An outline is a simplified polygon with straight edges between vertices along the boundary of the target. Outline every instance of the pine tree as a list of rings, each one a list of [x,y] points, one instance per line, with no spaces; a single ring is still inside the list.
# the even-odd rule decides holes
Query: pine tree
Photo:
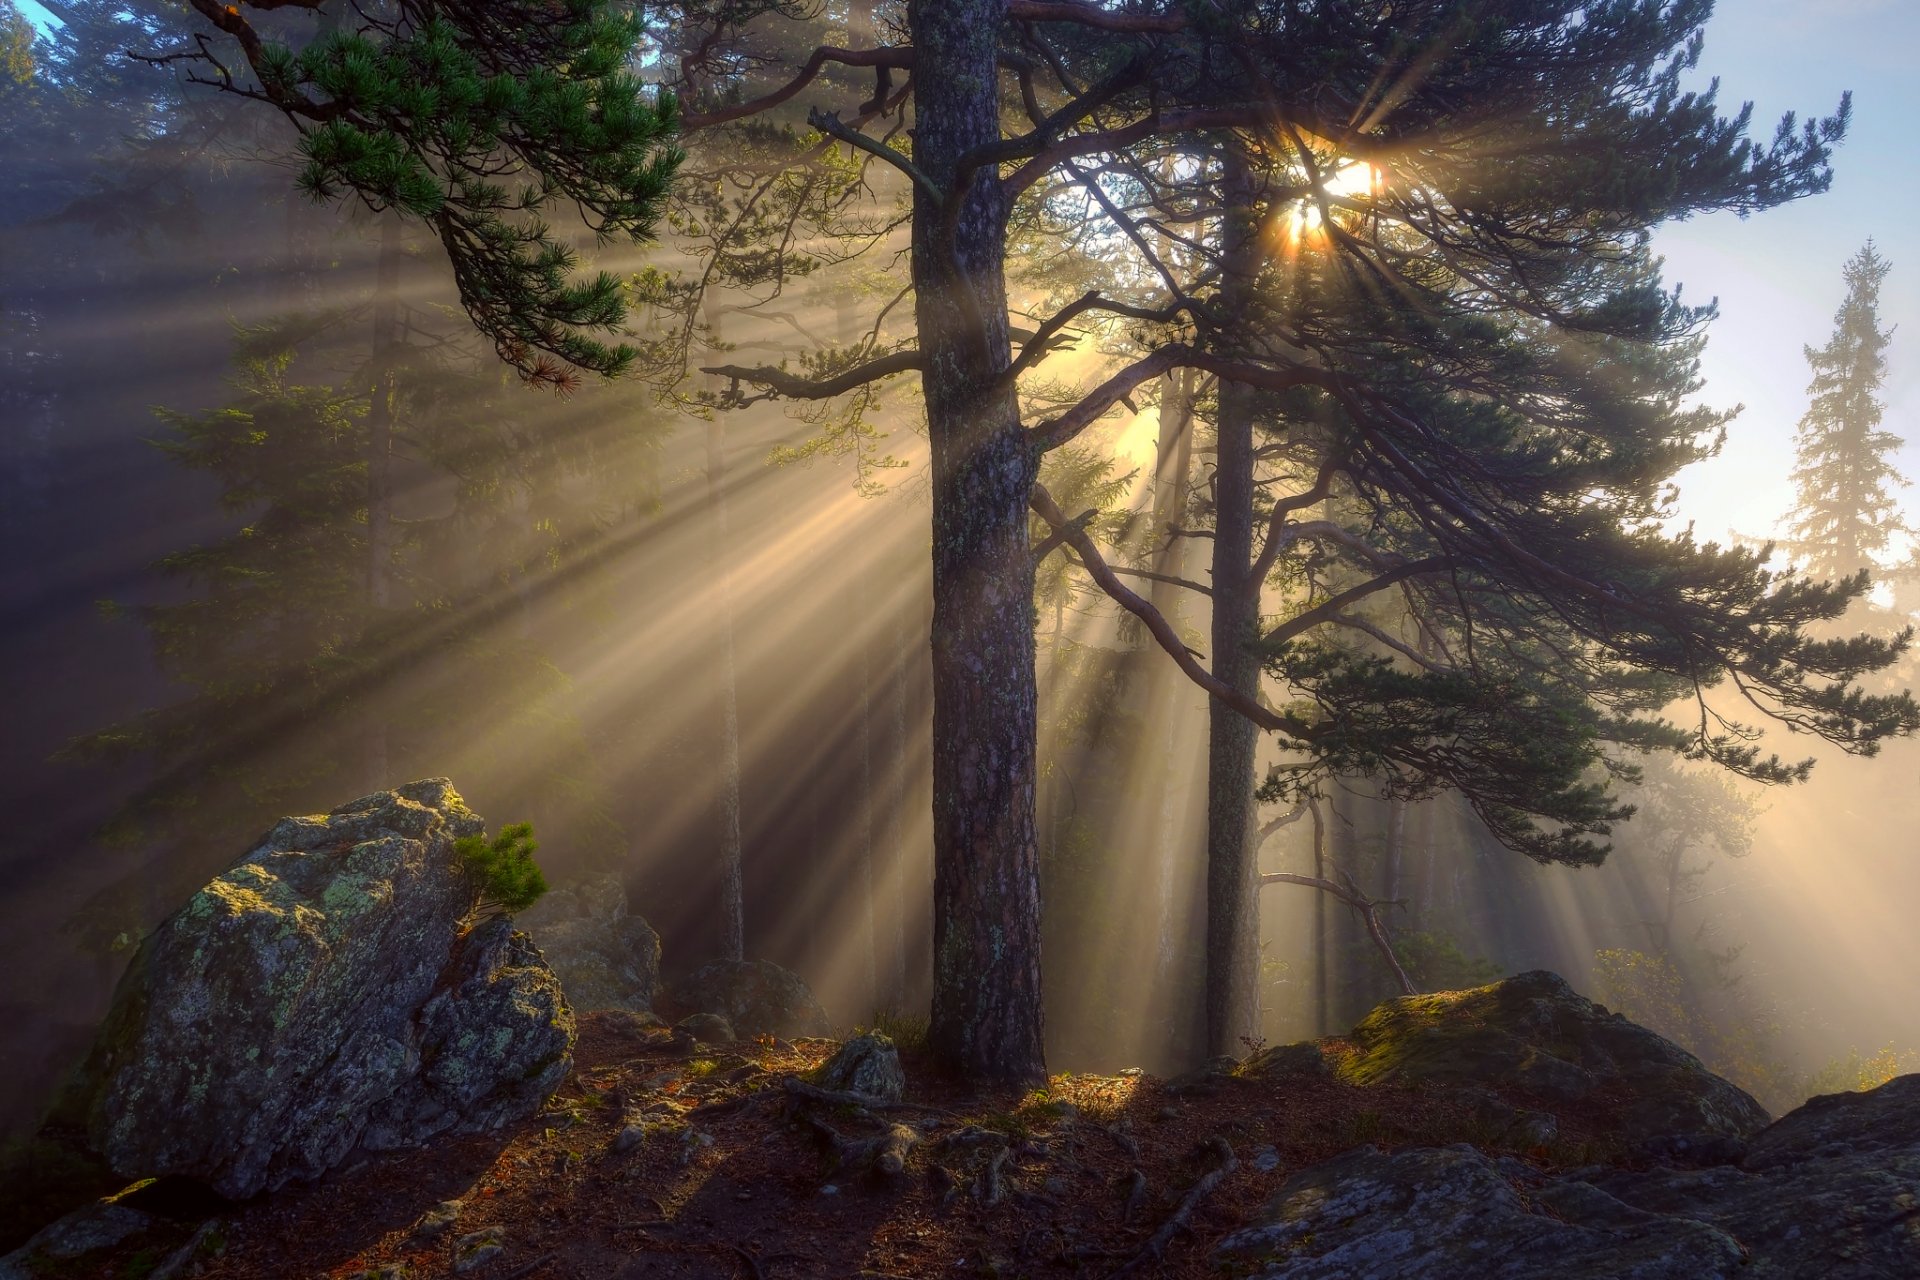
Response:
[[[576,251],[545,220],[554,208],[576,208],[597,239],[648,242],[682,153],[670,143],[679,119],[673,95],[650,93],[629,65],[642,19],[610,0],[510,0],[482,5],[430,2],[375,9],[340,4],[354,16],[301,43],[254,25],[287,6],[270,0],[190,0],[189,7],[231,44],[196,31],[187,41],[137,56],[156,65],[185,66],[190,80],[273,106],[298,127],[299,187],[318,201],[356,199],[376,211],[395,209],[433,229],[447,255],[465,312],[501,358],[535,384],[571,390],[580,369],[612,377],[626,370],[638,352],[632,344],[602,340],[624,328],[626,309],[621,280],[607,271],[582,276]],[[244,61],[248,80],[226,60]]]
[[[1888,457],[1904,441],[1882,427],[1883,407],[1878,396],[1887,374],[1886,354],[1893,332],[1880,326],[1878,294],[1892,266],[1870,241],[1842,267],[1848,293],[1835,315],[1833,335],[1823,347],[1803,349],[1813,375],[1807,391],[1812,399],[1796,433],[1796,465],[1792,474],[1798,502],[1790,518],[1791,548],[1813,578],[1841,579],[1862,573],[1876,574],[1894,536],[1906,529],[1891,490],[1907,484]]]
[[[829,63],[874,69],[872,95],[808,117],[823,139],[890,163],[910,185],[915,341],[823,378],[776,368],[723,368],[732,381],[793,398],[827,398],[906,371],[920,375],[933,460],[935,980],[929,1041],[962,1072],[1023,1082],[1043,1078],[1029,506],[1210,694],[1340,771],[1410,775],[1415,789],[1484,774],[1475,807],[1503,838],[1543,859],[1591,861],[1617,805],[1584,774],[1605,734],[1656,739],[1763,777],[1797,773],[1753,747],[1748,727],[1706,719],[1692,731],[1645,718],[1651,693],[1738,678],[1775,716],[1861,752],[1920,723],[1910,699],[1868,699],[1852,682],[1905,643],[1816,642],[1804,629],[1842,611],[1849,593],[1770,577],[1755,557],[1660,535],[1656,478],[1698,450],[1673,402],[1625,391],[1609,433],[1554,416],[1556,389],[1636,374],[1633,350],[1692,322],[1655,286],[1616,288],[1610,273],[1660,220],[1721,208],[1751,212],[1824,189],[1846,112],[1752,143],[1745,114],[1723,118],[1712,95],[1681,92],[1708,6],[1657,0],[1294,4],[1230,0],[1210,4],[915,0],[906,6],[907,48],[819,51],[686,122],[708,128],[793,102]],[[1136,389],[1184,366],[1263,391],[1316,387],[1352,428],[1342,467],[1382,512],[1389,538],[1373,568],[1377,590],[1425,577],[1437,595],[1478,576],[1489,590],[1461,597],[1501,638],[1449,671],[1405,671],[1306,634],[1350,599],[1260,633],[1259,665],[1300,695],[1275,709],[1207,671],[1164,617],[1107,571],[1098,547],[1036,480],[1043,455],[1073,442]],[[1377,287],[1386,328],[1210,350],[1195,333],[1224,328],[1213,281],[1153,309],[1090,293],[1016,334],[1009,315],[1009,227],[1076,185],[1093,204],[1078,243],[1141,244],[1142,227],[1113,214],[1110,187],[1146,157],[1189,159],[1226,130],[1295,157],[1307,178],[1293,201],[1349,246],[1354,288]],[[1020,382],[1066,337],[1137,325],[1151,348],[1065,409],[1029,427]],[[1330,191],[1321,165],[1329,156],[1378,162],[1393,180],[1364,200]],[[912,67],[912,154],[890,142],[891,71]],[[740,14],[681,5],[724,48]],[[1507,360],[1533,363],[1540,384],[1515,398]],[[1563,626],[1581,647],[1564,655],[1549,643]],[[1530,347],[1527,325],[1567,335]],[[1590,710],[1593,692],[1613,695],[1605,715]],[[1484,277],[1478,296],[1453,282]]]

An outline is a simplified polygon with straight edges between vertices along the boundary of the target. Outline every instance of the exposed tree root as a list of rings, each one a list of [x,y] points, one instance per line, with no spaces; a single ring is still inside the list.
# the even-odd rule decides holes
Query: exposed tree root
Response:
[[[1146,1177],[1143,1171],[1136,1167],[1130,1170],[1125,1181],[1125,1195],[1122,1213],[1122,1222],[1130,1225],[1147,1194],[1148,1186]]]
[[[1217,1162],[1214,1168],[1197,1180],[1182,1199],[1177,1209],[1153,1234],[1138,1252],[1111,1275],[1111,1280],[1135,1274],[1148,1267],[1158,1265],[1175,1236],[1188,1228],[1193,1214],[1218,1185],[1238,1167],[1238,1160],[1229,1143],[1223,1137],[1215,1136],[1205,1145],[1215,1156]]]

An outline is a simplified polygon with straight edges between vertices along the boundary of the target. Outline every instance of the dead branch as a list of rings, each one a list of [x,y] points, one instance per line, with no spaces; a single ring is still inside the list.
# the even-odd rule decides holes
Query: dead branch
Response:
[[[1372,940],[1390,968],[1405,995],[1421,994],[1398,960],[1379,917],[1378,908],[1383,905],[1397,905],[1397,900],[1379,900],[1366,897],[1350,880],[1344,885],[1328,879],[1291,873],[1274,872],[1261,874],[1260,884],[1279,883],[1296,884],[1315,888],[1328,893],[1350,906],[1362,919]]]

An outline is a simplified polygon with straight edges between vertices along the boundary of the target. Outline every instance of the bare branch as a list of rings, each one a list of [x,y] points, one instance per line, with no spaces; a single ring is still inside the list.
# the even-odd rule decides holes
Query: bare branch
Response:
[[[797,376],[777,367],[719,366],[703,367],[700,372],[729,379],[734,389],[732,393],[737,399],[739,383],[745,383],[766,388],[770,397],[812,400],[828,399],[889,376],[920,370],[923,366],[919,350],[908,349],[879,357],[830,378],[812,379]]]
[[[687,133],[753,115],[784,103],[795,96],[816,78],[829,62],[858,67],[910,68],[913,64],[913,51],[909,48],[884,48],[854,50],[823,46],[815,49],[800,71],[784,86],[758,98],[705,113],[689,113],[681,117],[681,132]],[[206,0],[195,0],[196,6]]]
[[[1042,484],[1034,484],[1029,505],[1079,553],[1084,568],[1106,594],[1141,620],[1156,640],[1190,678],[1205,691],[1262,728],[1283,732],[1303,741],[1315,736],[1312,726],[1296,717],[1280,714],[1219,680],[1199,662],[1199,656],[1184,643],[1166,617],[1155,606],[1122,584],[1083,528],[1068,520]]]
[[[1345,885],[1319,877],[1291,873],[1273,872],[1260,875],[1260,884],[1286,883],[1312,887],[1330,894],[1350,906],[1363,920],[1370,936],[1391,970],[1405,995],[1421,994],[1399,961],[1379,919],[1378,908],[1382,905],[1399,905],[1395,901],[1370,899],[1364,895],[1350,881]]]

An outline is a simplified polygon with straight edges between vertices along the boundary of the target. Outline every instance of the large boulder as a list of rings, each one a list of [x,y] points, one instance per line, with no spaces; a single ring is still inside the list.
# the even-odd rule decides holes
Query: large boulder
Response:
[[[1467,1146],[1403,1150],[1389,1154],[1364,1146],[1288,1178],[1251,1224],[1220,1242],[1218,1260],[1237,1274],[1280,1280],[1344,1280],[1359,1276],[1419,1276],[1426,1280],[1637,1277],[1648,1280],[1868,1280],[1920,1273],[1920,1080],[1906,1076],[1871,1092],[1814,1099],[1753,1139],[1744,1161],[1705,1168],[1592,1168],[1556,1175],[1509,1158],[1493,1159]]]
[[[578,1011],[605,1010],[652,1011],[659,979],[660,940],[646,920],[631,913],[622,881],[610,874],[601,874],[555,888],[515,919],[518,925],[529,933],[548,964],[558,976],[571,1005]]]
[[[1765,1128],[1771,1117],[1751,1096],[1715,1074],[1681,1047],[1581,996],[1556,974],[1537,970],[1472,990],[1397,998],[1381,1004],[1349,1034],[1358,1052],[1340,1063],[1340,1076],[1354,1084],[1427,1081],[1474,1087],[1506,1087],[1555,1103],[1574,1103],[1601,1096],[1617,1118],[1616,1135],[1633,1145],[1738,1140]]]
[[[439,1134],[488,1130],[535,1112],[568,1071],[575,1024],[558,982],[522,933],[501,917],[473,926],[476,893],[453,843],[483,828],[446,779],[435,779],[364,797],[322,816],[284,818],[250,851],[203,888],[138,948],[66,1108],[85,1121],[93,1147],[122,1175],[188,1175],[235,1199],[324,1173],[357,1149],[411,1146]]]
[[[768,961],[716,961],[701,967],[675,985],[673,992],[675,1002],[683,1011],[721,1014],[742,1037],[769,1034],[784,1037],[829,1035],[830,1027],[826,1014],[802,979],[792,972]]]
[[[1582,1174],[1598,1188],[1643,1211],[1704,1221],[1739,1238],[1752,1253],[1755,1264],[1742,1274],[1758,1277],[1807,1277],[1811,1280],[1876,1280],[1881,1277],[1920,1276],[1920,1075],[1908,1075],[1870,1091],[1814,1098],[1754,1138],[1741,1164],[1716,1168],[1621,1170]]]

